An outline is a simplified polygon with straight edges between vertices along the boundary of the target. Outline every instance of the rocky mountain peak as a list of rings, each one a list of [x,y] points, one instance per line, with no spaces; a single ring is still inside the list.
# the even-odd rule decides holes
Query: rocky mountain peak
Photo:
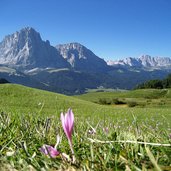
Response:
[[[77,70],[85,71],[89,72],[93,72],[106,71],[108,67],[105,61],[97,56],[90,50],[88,49],[84,46],[79,43],[69,43],[67,44],[57,45],[56,47],[59,52],[63,57],[71,66],[73,68]]]
[[[157,57],[159,56],[155,57],[151,57],[150,55],[143,55],[139,57],[139,59],[144,67],[166,67],[171,65],[171,58],[167,57]]]
[[[65,44],[60,44],[56,46],[58,48],[63,47],[71,49],[80,49],[84,47],[85,48],[84,46],[77,42],[73,42]]]
[[[46,42],[42,40],[40,34],[31,27],[26,27],[18,31],[13,34],[6,36],[0,44],[0,63],[3,64],[22,67],[25,68],[44,67],[64,67],[69,65],[66,62],[55,48],[51,46],[49,41],[46,41]]]
[[[151,55],[144,55],[140,56],[137,60],[139,60],[139,61],[142,65],[142,66],[146,67],[150,67],[155,66],[157,65],[156,60],[155,58],[150,56]]]
[[[84,50],[88,49],[79,43],[75,42],[74,43],[62,44],[56,46],[56,47],[59,51],[62,56],[66,59],[72,59],[70,58],[74,59],[72,58],[76,59],[74,58],[82,59],[80,58],[86,59],[86,57],[84,55]]]
[[[4,46],[6,45],[7,47],[5,48],[10,48],[12,45],[12,47],[17,43],[19,43],[20,47],[19,45],[20,48],[26,44],[24,43],[30,43],[30,44],[35,41],[38,42],[42,41],[39,33],[34,30],[34,29],[30,27],[28,27],[21,29],[21,30],[14,33],[10,35],[6,36],[5,37],[2,42],[4,45]]]

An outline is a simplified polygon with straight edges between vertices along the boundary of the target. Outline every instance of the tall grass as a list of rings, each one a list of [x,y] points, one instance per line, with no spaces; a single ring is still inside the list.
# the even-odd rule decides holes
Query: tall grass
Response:
[[[1,110],[0,115],[0,170],[75,170],[163,170],[171,170],[171,108],[115,108],[111,106],[104,106],[81,100],[75,98],[38,90],[17,86],[8,85],[6,86],[0,86],[1,93],[0,106]],[[60,119],[60,115],[61,111],[66,111],[69,107],[73,108],[75,118],[74,129],[72,139],[76,160],[75,164],[67,160],[60,155],[56,158],[51,158],[41,153],[39,149],[44,144],[55,145],[57,133],[62,137],[61,143],[57,146],[59,151],[68,155],[71,157],[71,154],[67,139],[63,131]]]
[[[54,145],[56,142],[56,135],[58,134],[62,136],[62,140],[57,149],[62,153],[71,154],[67,140],[63,132],[59,118],[54,115],[48,117],[44,117],[36,115],[29,115],[29,114],[22,116],[14,115],[16,116],[9,115],[5,113],[0,113],[0,119],[1,123],[0,128],[0,162],[1,170],[6,169],[28,170],[32,168],[32,170],[53,170],[73,168],[73,169],[92,170],[123,170],[127,169],[134,170],[152,169],[156,167],[166,170],[170,168],[171,160],[170,156],[171,154],[171,148],[169,147],[171,141],[170,136],[170,131],[169,122],[167,128],[162,128],[162,121],[155,123],[151,120],[146,120],[142,123],[139,123],[135,118],[132,123],[125,119],[116,121],[108,121],[101,119],[97,124],[92,120],[76,117],[73,138],[73,145],[76,159],[76,163],[72,163],[65,160],[60,156],[54,159],[46,156],[41,153],[39,149],[43,144],[50,144]],[[96,133],[89,133],[92,127],[96,128]],[[103,131],[107,126],[108,132]],[[154,145],[153,143],[160,144],[159,146]],[[169,146],[162,145],[163,144],[167,144]],[[137,142],[143,142],[140,144]],[[152,160],[155,160],[155,164]]]

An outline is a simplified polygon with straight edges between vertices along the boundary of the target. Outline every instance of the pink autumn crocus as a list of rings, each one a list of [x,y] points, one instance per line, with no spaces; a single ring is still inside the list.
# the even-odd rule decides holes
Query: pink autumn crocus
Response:
[[[58,134],[56,138],[56,143],[54,147],[49,145],[44,144],[39,150],[44,154],[53,158],[58,157],[56,156],[60,155],[60,153],[57,149],[57,147],[61,141],[61,138]]]
[[[68,109],[67,113],[65,113],[65,116],[62,112],[61,115],[61,120],[63,129],[67,137],[70,147],[73,157],[74,155],[74,151],[72,145],[72,133],[74,125],[74,115],[72,111],[72,109]]]
[[[53,147],[49,145],[44,144],[40,149],[40,151],[44,154],[49,156],[53,158],[58,157],[56,156],[60,155],[60,152],[58,151]]]
[[[72,132],[74,124],[74,115],[72,111],[72,109],[68,109],[68,111],[69,112],[65,113],[65,116],[62,112],[61,115],[62,126],[67,137],[70,142],[72,138]]]

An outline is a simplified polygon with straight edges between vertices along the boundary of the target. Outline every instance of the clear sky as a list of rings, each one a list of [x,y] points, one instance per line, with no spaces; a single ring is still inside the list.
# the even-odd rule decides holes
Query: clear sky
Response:
[[[19,30],[24,27],[29,26],[37,30],[41,35],[43,40],[49,40],[53,46],[54,45],[72,42],[78,42],[84,45],[100,57],[106,59],[121,59],[129,56],[138,57],[143,54],[148,54],[154,56],[166,56],[171,57],[171,0],[0,0],[0,41],[7,35]]]

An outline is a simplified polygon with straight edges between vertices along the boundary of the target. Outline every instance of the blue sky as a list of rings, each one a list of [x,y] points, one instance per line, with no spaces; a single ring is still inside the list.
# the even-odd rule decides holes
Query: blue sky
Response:
[[[84,45],[100,57],[106,59],[121,59],[130,56],[137,57],[143,54],[148,54],[154,56],[166,56],[171,57],[171,0],[0,0],[0,42],[4,37],[4,36],[12,33],[24,27],[29,26],[35,28],[41,35],[43,40],[49,40],[52,45],[73,42],[78,42]]]

